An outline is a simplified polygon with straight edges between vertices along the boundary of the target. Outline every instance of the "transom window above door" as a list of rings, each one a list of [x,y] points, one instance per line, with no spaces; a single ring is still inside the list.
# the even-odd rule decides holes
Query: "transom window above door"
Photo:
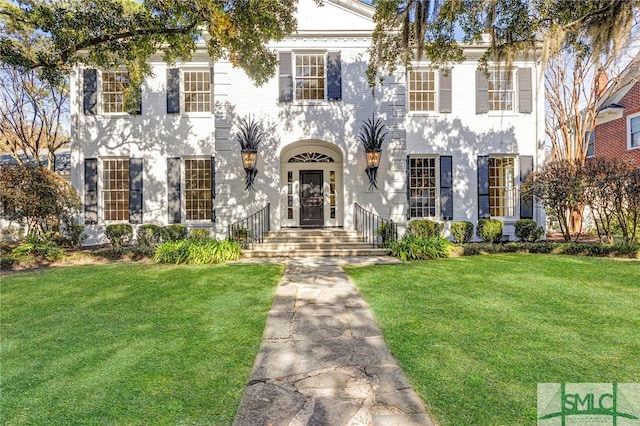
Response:
[[[302,153],[291,157],[288,161],[290,163],[333,163],[335,159],[325,154],[314,152],[309,152],[307,153]]]

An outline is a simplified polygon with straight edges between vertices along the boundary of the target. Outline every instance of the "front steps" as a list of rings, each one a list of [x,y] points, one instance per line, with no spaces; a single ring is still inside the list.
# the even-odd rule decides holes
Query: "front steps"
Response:
[[[279,231],[270,231],[265,235],[263,243],[254,244],[252,249],[243,251],[243,256],[248,257],[311,257],[352,256],[380,256],[386,254],[385,250],[373,247],[371,243],[362,242],[358,232],[336,228],[330,229],[283,229]]]

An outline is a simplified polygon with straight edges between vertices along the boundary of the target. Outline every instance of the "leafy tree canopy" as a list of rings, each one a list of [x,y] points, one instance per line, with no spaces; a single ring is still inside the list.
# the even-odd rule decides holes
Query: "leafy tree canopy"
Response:
[[[265,46],[268,41],[281,39],[295,31],[296,23],[294,16],[297,0],[145,0],[140,3],[133,0],[0,0],[0,63],[24,69],[39,69],[48,80],[62,79],[70,67],[78,63],[107,68],[124,66],[128,69],[133,88],[151,71],[146,59],[160,51],[165,61],[172,63],[179,60],[188,60],[195,49],[197,41],[204,40],[212,60],[227,58],[234,66],[241,67],[256,84],[262,84],[274,73],[277,62],[277,55]]]
[[[518,55],[528,52],[540,42],[543,46],[543,62],[568,47],[597,54],[610,49],[616,50],[630,33],[640,4],[639,0],[406,0],[374,0],[376,11],[374,18],[376,26],[370,51],[371,59],[367,73],[370,84],[375,84],[379,73],[393,72],[398,66],[409,66],[413,60],[427,59],[436,67],[447,67],[464,59],[461,44],[478,42],[488,35],[490,42],[488,48],[480,60],[480,67],[486,67],[492,60],[509,63]]]

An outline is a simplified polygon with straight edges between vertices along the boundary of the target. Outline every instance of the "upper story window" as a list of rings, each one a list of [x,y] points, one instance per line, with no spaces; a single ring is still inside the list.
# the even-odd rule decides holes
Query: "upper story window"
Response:
[[[137,105],[128,105],[125,101],[125,93],[130,88],[131,82],[128,72],[124,71],[103,71],[99,72],[95,69],[84,69],[82,72],[82,110],[85,115],[95,115],[100,113],[107,114],[135,114],[137,115],[142,113],[142,105],[141,88],[138,88],[138,94]]]
[[[488,70],[488,91],[489,111],[514,111],[514,101],[515,97],[513,79],[511,71],[503,70]]]
[[[299,52],[279,51],[278,98],[279,102],[308,102],[312,104],[336,101],[342,101],[342,65],[340,52]]]
[[[418,70],[409,72],[409,110],[413,111],[428,112],[435,111],[436,97],[436,87],[435,80],[436,72],[429,70]]]
[[[295,55],[295,100],[325,100],[325,84],[326,80],[325,71],[325,54],[304,53]]]
[[[534,112],[534,84],[532,68],[528,67],[513,69],[508,69],[476,70],[476,114],[482,114],[494,112],[530,114]]]
[[[104,221],[128,221],[130,208],[129,203],[129,186],[130,182],[129,159],[105,159],[102,163],[103,170],[102,177],[102,195],[104,210]]]
[[[640,114],[635,116],[631,116],[628,120],[628,149],[640,148]]]
[[[210,70],[203,70],[201,71],[184,71],[183,74],[184,111],[188,113],[191,112],[211,112],[211,98],[210,75]]]
[[[125,71],[104,71],[101,73],[102,85],[102,111],[107,114],[112,113],[122,113],[126,112],[125,109],[124,94],[130,84],[129,74]]]
[[[514,158],[506,157],[489,157],[489,207],[491,216],[504,217],[511,217],[515,216],[516,197],[515,169],[515,162]]]

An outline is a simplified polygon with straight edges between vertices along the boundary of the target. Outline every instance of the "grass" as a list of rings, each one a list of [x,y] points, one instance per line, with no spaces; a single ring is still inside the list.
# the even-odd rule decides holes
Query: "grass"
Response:
[[[347,270],[372,308],[389,347],[440,425],[528,425],[536,423],[536,383],[640,382],[640,262],[547,255],[505,254],[455,258],[405,264],[370,267],[352,267]]]
[[[282,267],[278,266],[227,265],[188,267],[177,266],[113,264],[98,266],[66,267],[0,277],[1,370],[0,375],[2,424],[82,425],[108,424],[147,425],[203,424],[230,425],[242,395],[258,350],[267,314]]]

